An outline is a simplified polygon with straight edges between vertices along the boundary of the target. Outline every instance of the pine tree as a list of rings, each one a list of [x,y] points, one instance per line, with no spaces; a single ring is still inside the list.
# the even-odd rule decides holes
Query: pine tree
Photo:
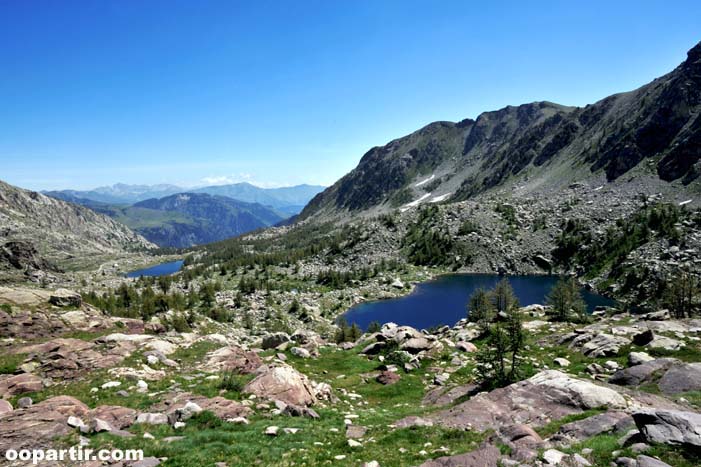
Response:
[[[586,304],[583,299],[578,285],[574,277],[561,279],[557,282],[546,299],[546,303],[551,307],[553,318],[558,321],[569,321],[571,320],[582,321],[586,320]]]

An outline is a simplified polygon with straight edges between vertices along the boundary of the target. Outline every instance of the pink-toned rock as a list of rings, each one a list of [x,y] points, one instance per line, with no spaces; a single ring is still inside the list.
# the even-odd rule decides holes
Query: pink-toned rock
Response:
[[[560,419],[568,415],[603,406],[614,408],[624,408],[627,404],[625,398],[612,388],[575,378],[554,370],[546,370],[526,380],[486,393],[477,394],[466,401],[448,409],[437,412],[428,417],[437,425],[459,429],[473,429],[479,431],[494,429],[513,424],[527,424],[537,428],[553,420]]]
[[[41,364],[36,371],[46,377],[62,380],[72,380],[82,378],[91,370],[107,368],[115,366],[127,357],[137,347],[134,343],[126,341],[120,342],[114,342],[98,345],[92,342],[69,338],[59,338],[40,344],[30,345],[18,348],[15,352],[28,354],[30,359]]]
[[[88,420],[97,419],[103,420],[116,429],[121,430],[130,427],[134,422],[137,415],[137,411],[128,407],[101,405],[92,410],[88,416]]]
[[[315,395],[313,386],[307,377],[298,372],[290,366],[284,365],[279,366],[264,366],[258,369],[257,376],[244,387],[243,392],[249,394],[254,394],[261,398],[271,400],[279,400],[289,404],[304,406],[309,406],[314,404],[315,400]]]
[[[52,440],[66,436],[74,430],[66,423],[70,416],[82,418],[88,414],[89,410],[87,406],[75,398],[67,396],[57,396],[38,403],[28,408],[11,412],[0,417],[0,452],[4,452],[10,448],[15,450],[44,448],[50,447]]]
[[[25,393],[42,391],[43,385],[41,378],[29,373],[23,373],[18,375],[10,375],[0,376],[0,397],[5,398]]]
[[[376,381],[384,385],[389,385],[394,384],[399,381],[401,377],[398,373],[384,370],[376,377]]]
[[[203,369],[207,371],[234,371],[243,374],[250,374],[260,367],[263,363],[259,356],[253,351],[247,351],[235,346],[221,348],[209,354]]]
[[[9,413],[13,411],[13,407],[12,406],[9,402],[4,400],[0,400],[0,417],[7,413]]]
[[[451,456],[440,457],[423,463],[420,467],[498,467],[501,456],[499,449],[493,446],[487,445],[469,453]]]
[[[165,401],[150,408],[154,411],[166,413],[171,419],[176,411],[183,408],[188,402],[192,402],[196,404],[203,410],[209,411],[219,418],[223,420],[233,419],[239,417],[247,417],[252,414],[252,410],[238,402],[220,397],[207,398],[203,396],[186,393],[179,393],[174,395],[165,397]]]

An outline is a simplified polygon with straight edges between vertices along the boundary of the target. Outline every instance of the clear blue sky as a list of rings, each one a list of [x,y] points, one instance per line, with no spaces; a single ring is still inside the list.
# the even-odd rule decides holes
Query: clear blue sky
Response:
[[[574,106],[590,103],[615,92],[633,89],[673,69],[701,37],[701,1],[476,2],[437,0],[276,1],[30,0],[0,0],[0,179],[31,189],[86,188],[118,182],[199,184],[214,180],[250,180],[262,184],[331,183],[355,166],[366,151],[438,119],[455,121],[509,105],[544,99]]]

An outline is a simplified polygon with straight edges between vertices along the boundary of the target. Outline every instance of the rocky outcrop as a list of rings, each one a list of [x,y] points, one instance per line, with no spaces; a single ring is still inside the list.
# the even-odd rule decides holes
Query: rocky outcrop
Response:
[[[701,414],[690,412],[667,410],[656,410],[655,409],[638,411],[633,413],[633,418],[640,432],[647,442],[677,445],[683,445],[692,446],[696,448],[701,448]]]
[[[617,336],[604,333],[580,331],[566,336],[560,342],[565,343],[571,340],[570,347],[580,349],[584,355],[593,358],[615,356],[619,354],[621,347],[631,343],[630,339],[621,336]]]
[[[552,438],[555,441],[563,441],[567,443],[580,442],[589,438],[605,433],[624,433],[635,424],[632,418],[628,413],[621,411],[607,411],[607,412],[589,417],[584,419],[564,424]]]
[[[56,272],[60,271],[57,267],[41,257],[35,247],[31,242],[18,240],[6,242],[0,246],[0,267],[4,264],[20,270],[39,270]]]
[[[53,305],[60,307],[79,307],[82,303],[82,298],[79,293],[65,289],[58,289],[51,293],[48,301]]]
[[[684,363],[674,358],[661,358],[644,362],[616,372],[609,380],[610,383],[626,386],[639,386],[645,384],[655,384],[663,394],[672,395],[692,391],[701,390],[701,363]]]
[[[280,332],[276,333],[268,334],[263,337],[261,346],[263,350],[269,349],[276,348],[283,344],[290,342],[291,340],[290,336],[284,332]]]
[[[7,398],[26,393],[42,391],[43,387],[42,379],[34,375],[26,373],[15,375],[0,375],[0,398]]]
[[[52,440],[66,436],[74,430],[65,422],[72,416],[80,418],[85,417],[89,412],[88,407],[73,397],[65,396],[58,396],[43,401],[25,409],[19,409],[0,416],[0,452],[4,452],[9,449],[34,449],[50,447]]]
[[[428,417],[433,422],[447,427],[461,429],[472,429],[483,431],[513,424],[528,424],[534,426],[539,426],[568,415],[599,407],[623,408],[627,406],[625,398],[612,389],[586,381],[577,379],[555,370],[546,370],[529,379],[486,393],[481,393],[462,403],[447,410],[441,411]]]
[[[17,349],[16,353],[28,354],[28,361],[34,363],[37,372],[48,378],[63,380],[72,380],[84,377],[87,373],[96,369],[110,368],[120,363],[137,347],[132,342],[119,342],[106,345],[99,345],[95,343],[71,338],[67,339],[59,338],[44,343],[24,346]]]
[[[200,409],[191,412],[198,412],[202,410],[211,412],[217,417],[225,421],[242,417],[247,417],[252,414],[252,410],[239,402],[218,396],[210,398],[185,392],[171,395],[164,396],[165,402],[153,406],[150,410],[161,411],[167,415],[169,422],[182,421],[188,417],[183,417],[184,410],[188,404],[193,404]]]

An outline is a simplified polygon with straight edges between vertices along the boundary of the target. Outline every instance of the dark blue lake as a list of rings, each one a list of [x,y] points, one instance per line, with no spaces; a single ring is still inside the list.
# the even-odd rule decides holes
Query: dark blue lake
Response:
[[[182,267],[185,261],[181,260],[171,262],[163,263],[151,267],[130,272],[126,274],[126,277],[131,278],[137,278],[143,276],[155,277],[159,276],[168,275],[178,272]]]
[[[368,324],[374,321],[381,323],[392,322],[402,325],[407,325],[420,329],[444,324],[452,325],[466,316],[466,305],[472,293],[478,288],[491,289],[504,277],[496,275],[462,274],[442,275],[433,280],[418,284],[412,293],[404,297],[361,303],[350,308],[343,316],[350,324],[355,323],[363,329],[367,328]],[[547,295],[558,280],[557,276],[509,276],[508,278],[521,305],[544,304]],[[582,289],[582,294],[590,313],[597,306],[615,306],[615,301]]]

